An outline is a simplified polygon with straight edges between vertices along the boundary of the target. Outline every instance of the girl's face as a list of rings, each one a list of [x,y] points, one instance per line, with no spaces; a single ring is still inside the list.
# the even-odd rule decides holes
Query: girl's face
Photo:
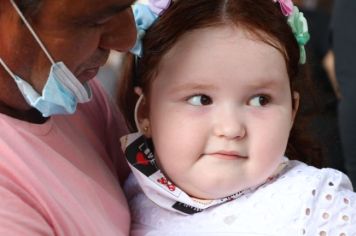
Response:
[[[251,37],[245,30],[228,26],[214,28],[200,29],[185,35],[162,59],[157,77],[153,80],[150,97],[148,121],[155,148],[157,160],[163,172],[178,186],[192,196],[207,199],[213,199],[227,196],[247,188],[260,184],[270,176],[277,168],[285,151],[289,134],[296,111],[292,109],[292,98],[285,60],[282,54],[275,48]]]

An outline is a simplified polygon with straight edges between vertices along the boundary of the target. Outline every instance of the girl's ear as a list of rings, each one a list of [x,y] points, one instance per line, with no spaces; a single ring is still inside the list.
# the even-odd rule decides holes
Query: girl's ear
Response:
[[[137,108],[135,116],[136,116],[136,125],[138,126],[137,129],[147,137],[151,137],[151,131],[150,127],[148,103],[146,97],[142,94],[141,93],[142,98],[138,100]]]
[[[293,109],[292,112],[292,120],[291,125],[292,127],[297,113],[298,112],[300,97],[299,93],[295,91],[293,91],[292,100],[292,106],[293,104],[292,109]]]
[[[151,132],[149,119],[147,118],[142,118],[144,119],[139,119],[139,124],[140,128],[139,128],[142,133],[148,138],[152,137],[151,136]]]

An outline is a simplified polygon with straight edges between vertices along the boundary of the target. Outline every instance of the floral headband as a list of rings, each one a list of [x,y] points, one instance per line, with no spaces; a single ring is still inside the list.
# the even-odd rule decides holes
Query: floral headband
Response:
[[[296,6],[294,6],[292,1],[290,0],[272,0],[275,2],[279,2],[281,9],[283,14],[288,17],[287,22],[291,28],[298,44],[299,45],[300,53],[300,59],[299,63],[303,65],[306,61],[306,56],[305,47],[304,47],[308,41],[309,41],[310,37],[308,30],[308,25],[306,19],[303,14]]]
[[[171,0],[148,0],[148,4],[137,3],[132,6],[137,30],[137,38],[136,43],[131,50],[132,53],[141,58],[143,52],[142,45],[142,40],[147,30],[157,19],[171,4]],[[299,46],[300,54],[300,58],[299,63],[303,65],[306,61],[306,52],[304,47],[309,40],[310,36],[308,30],[308,25],[303,13],[299,11],[298,7],[294,6],[292,0],[273,0],[273,2],[279,2],[282,13],[287,17],[287,22],[291,28],[294,35]]]

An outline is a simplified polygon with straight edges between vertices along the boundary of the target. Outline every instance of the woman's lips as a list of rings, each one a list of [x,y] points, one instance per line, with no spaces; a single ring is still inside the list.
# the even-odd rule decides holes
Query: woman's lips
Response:
[[[92,68],[85,70],[78,75],[77,77],[79,81],[84,82],[88,81],[92,79],[96,76],[98,72],[100,67],[94,67],[96,68]]]

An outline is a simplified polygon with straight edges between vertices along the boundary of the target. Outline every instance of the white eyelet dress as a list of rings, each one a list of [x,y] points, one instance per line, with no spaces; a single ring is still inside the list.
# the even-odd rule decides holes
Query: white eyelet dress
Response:
[[[284,170],[274,181],[266,183],[254,191],[246,194],[232,201],[207,209],[200,213],[186,216],[161,208],[146,197],[132,174],[126,182],[125,189],[128,198],[132,216],[131,235],[136,236],[146,235],[150,236],[175,235],[189,236],[222,235],[260,235],[283,236],[305,235],[310,236],[356,236],[356,193],[352,189],[349,179],[342,173],[333,169],[318,169],[297,161],[289,161],[287,166]]]

